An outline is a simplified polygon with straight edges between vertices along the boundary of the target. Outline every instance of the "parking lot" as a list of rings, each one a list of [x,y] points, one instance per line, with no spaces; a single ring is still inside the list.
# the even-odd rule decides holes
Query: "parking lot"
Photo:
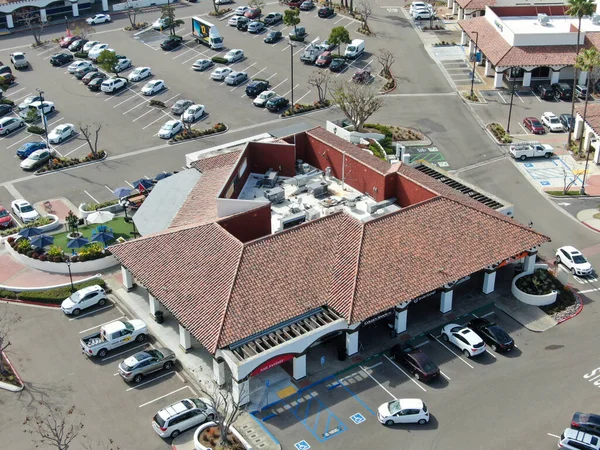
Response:
[[[3,441],[12,442],[12,449],[30,449],[34,445],[23,436],[22,423],[36,401],[45,401],[52,405],[67,407],[75,405],[77,411],[86,411],[82,421],[91,443],[96,439],[113,439],[120,448],[166,449],[171,447],[153,431],[151,424],[152,417],[159,409],[184,398],[197,396],[196,391],[188,384],[180,373],[181,369],[177,362],[174,370],[157,372],[147,376],[138,384],[128,384],[118,375],[117,366],[122,360],[144,349],[161,346],[151,337],[145,344],[132,343],[109,352],[105,358],[88,358],[80,352],[79,338],[98,331],[101,325],[117,320],[128,320],[130,316],[112,302],[104,307],[98,307],[75,318],[67,318],[60,309],[21,308],[10,305],[22,318],[12,335],[13,345],[9,354],[28,386],[18,397],[3,397],[8,408],[3,408],[0,415],[5,423],[13,422],[15,426],[3,428]]]

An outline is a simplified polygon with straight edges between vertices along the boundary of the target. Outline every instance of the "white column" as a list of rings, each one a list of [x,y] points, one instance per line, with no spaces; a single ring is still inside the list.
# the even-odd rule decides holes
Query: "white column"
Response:
[[[179,324],[180,346],[186,353],[192,349],[191,342],[191,336],[188,330],[187,330],[180,324]]]
[[[449,10],[452,6],[453,0],[447,0],[447,7]]]
[[[550,83],[552,84],[554,83],[558,83],[560,78],[560,71],[561,70],[557,71],[552,70],[551,75],[551,79]]]
[[[6,16],[6,20],[7,26],[9,29],[12,28],[14,28],[14,26],[12,14],[7,14]]]
[[[533,273],[534,271],[535,264],[536,260],[536,254],[531,254],[533,255],[529,255],[524,258],[524,265],[523,263],[525,273]]]
[[[490,61],[486,57],[485,66],[485,76],[493,76],[494,74],[494,70]]]
[[[455,0],[452,5],[452,13],[453,15],[457,14],[457,9],[458,5]]]
[[[78,4],[76,3],[72,3],[72,12],[74,17],[78,17],[79,15]]]
[[[465,13],[464,8],[460,7],[458,9],[458,20],[463,20],[465,16]]]
[[[398,334],[400,334],[406,331],[407,327],[407,309],[403,309],[405,310],[395,311],[395,316],[394,331]]]
[[[470,40],[469,43],[468,50],[468,54],[470,57],[473,53],[475,49],[475,45],[474,41]]]
[[[582,72],[584,71],[580,72],[579,73],[578,80],[578,84],[581,85],[585,86],[586,85],[588,72]]]
[[[582,148],[583,151],[586,152],[588,151],[591,143],[591,139],[593,136],[593,132],[590,128],[586,126],[585,128],[583,145]]]
[[[225,376],[225,362],[223,361],[219,362],[215,359],[213,359],[213,378],[216,383],[218,386],[222,386],[226,383]]]
[[[150,294],[149,295],[149,300],[150,314],[154,319],[156,312],[161,310],[160,303],[155,297]]]
[[[351,356],[357,353],[358,353],[359,334],[358,330],[353,332],[346,332],[346,352],[347,356]]]
[[[497,88],[501,88],[503,85],[503,72],[496,72],[494,78],[494,87]]]
[[[250,402],[249,389],[249,381],[247,380],[239,382],[232,380],[232,394],[234,402],[241,406],[246,404]]]
[[[464,30],[462,30],[461,33],[461,46],[463,46],[467,45],[468,36]]]
[[[597,149],[595,151],[593,159],[593,162],[598,165],[600,162],[600,152],[597,147]]]
[[[301,355],[293,358],[293,377],[296,381],[306,377],[307,372],[306,369],[306,355]]]
[[[522,86],[525,87],[530,87],[531,83],[532,73],[530,72],[524,72],[523,78],[523,82]]]
[[[444,313],[444,314],[449,312],[452,308],[453,290],[448,290],[450,291],[444,291],[441,293],[440,308],[440,312]]]
[[[134,285],[133,280],[133,278],[131,273],[125,266],[121,266],[121,269],[123,281],[123,285],[127,290],[128,291],[132,290]]]
[[[490,273],[486,272],[485,272],[482,292],[485,294],[489,294],[493,292],[495,287],[496,272],[495,271]]]
[[[47,15],[46,10],[45,8],[41,8],[40,11],[40,17],[42,22],[47,22]]]
[[[108,0],[102,0],[102,10],[105,12],[109,11],[108,2]]]
[[[580,139],[582,135],[582,132],[584,127],[584,123],[582,117],[578,115],[576,115],[575,123],[574,127],[573,136],[576,139]]]

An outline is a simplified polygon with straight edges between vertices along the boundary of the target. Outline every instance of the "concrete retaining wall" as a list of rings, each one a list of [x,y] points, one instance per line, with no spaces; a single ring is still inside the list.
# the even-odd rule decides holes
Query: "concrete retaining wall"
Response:
[[[524,292],[517,288],[516,283],[519,279],[523,277],[532,274],[524,272],[516,276],[512,281],[511,292],[515,298],[524,303],[535,306],[542,306],[549,305],[555,302],[559,291],[552,291],[551,293],[544,295],[536,295],[528,294]],[[548,266],[545,264],[536,264],[534,269],[540,269],[547,270]]]

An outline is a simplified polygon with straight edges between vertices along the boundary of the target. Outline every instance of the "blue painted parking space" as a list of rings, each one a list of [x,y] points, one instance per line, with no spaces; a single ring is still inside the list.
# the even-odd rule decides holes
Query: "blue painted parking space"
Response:
[[[300,395],[293,401],[288,403],[291,407],[290,411],[295,418],[300,421],[305,428],[321,443],[347,430],[347,426],[322,402],[318,396],[311,393],[305,393]]]

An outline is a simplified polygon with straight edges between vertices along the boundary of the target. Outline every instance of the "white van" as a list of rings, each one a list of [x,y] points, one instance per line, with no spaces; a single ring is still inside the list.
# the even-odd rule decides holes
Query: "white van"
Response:
[[[30,103],[28,107],[24,109],[19,112],[19,116],[23,118],[27,118],[31,110],[36,111],[38,117],[41,117],[42,113],[42,102],[39,101]],[[51,113],[55,110],[54,102],[43,101],[43,115],[47,115]]]
[[[111,78],[102,82],[101,87],[101,91],[108,93],[112,93],[126,86],[126,81],[122,78]]]
[[[365,41],[360,39],[355,39],[347,46],[344,55],[346,58],[355,59],[363,53],[365,49]]]

